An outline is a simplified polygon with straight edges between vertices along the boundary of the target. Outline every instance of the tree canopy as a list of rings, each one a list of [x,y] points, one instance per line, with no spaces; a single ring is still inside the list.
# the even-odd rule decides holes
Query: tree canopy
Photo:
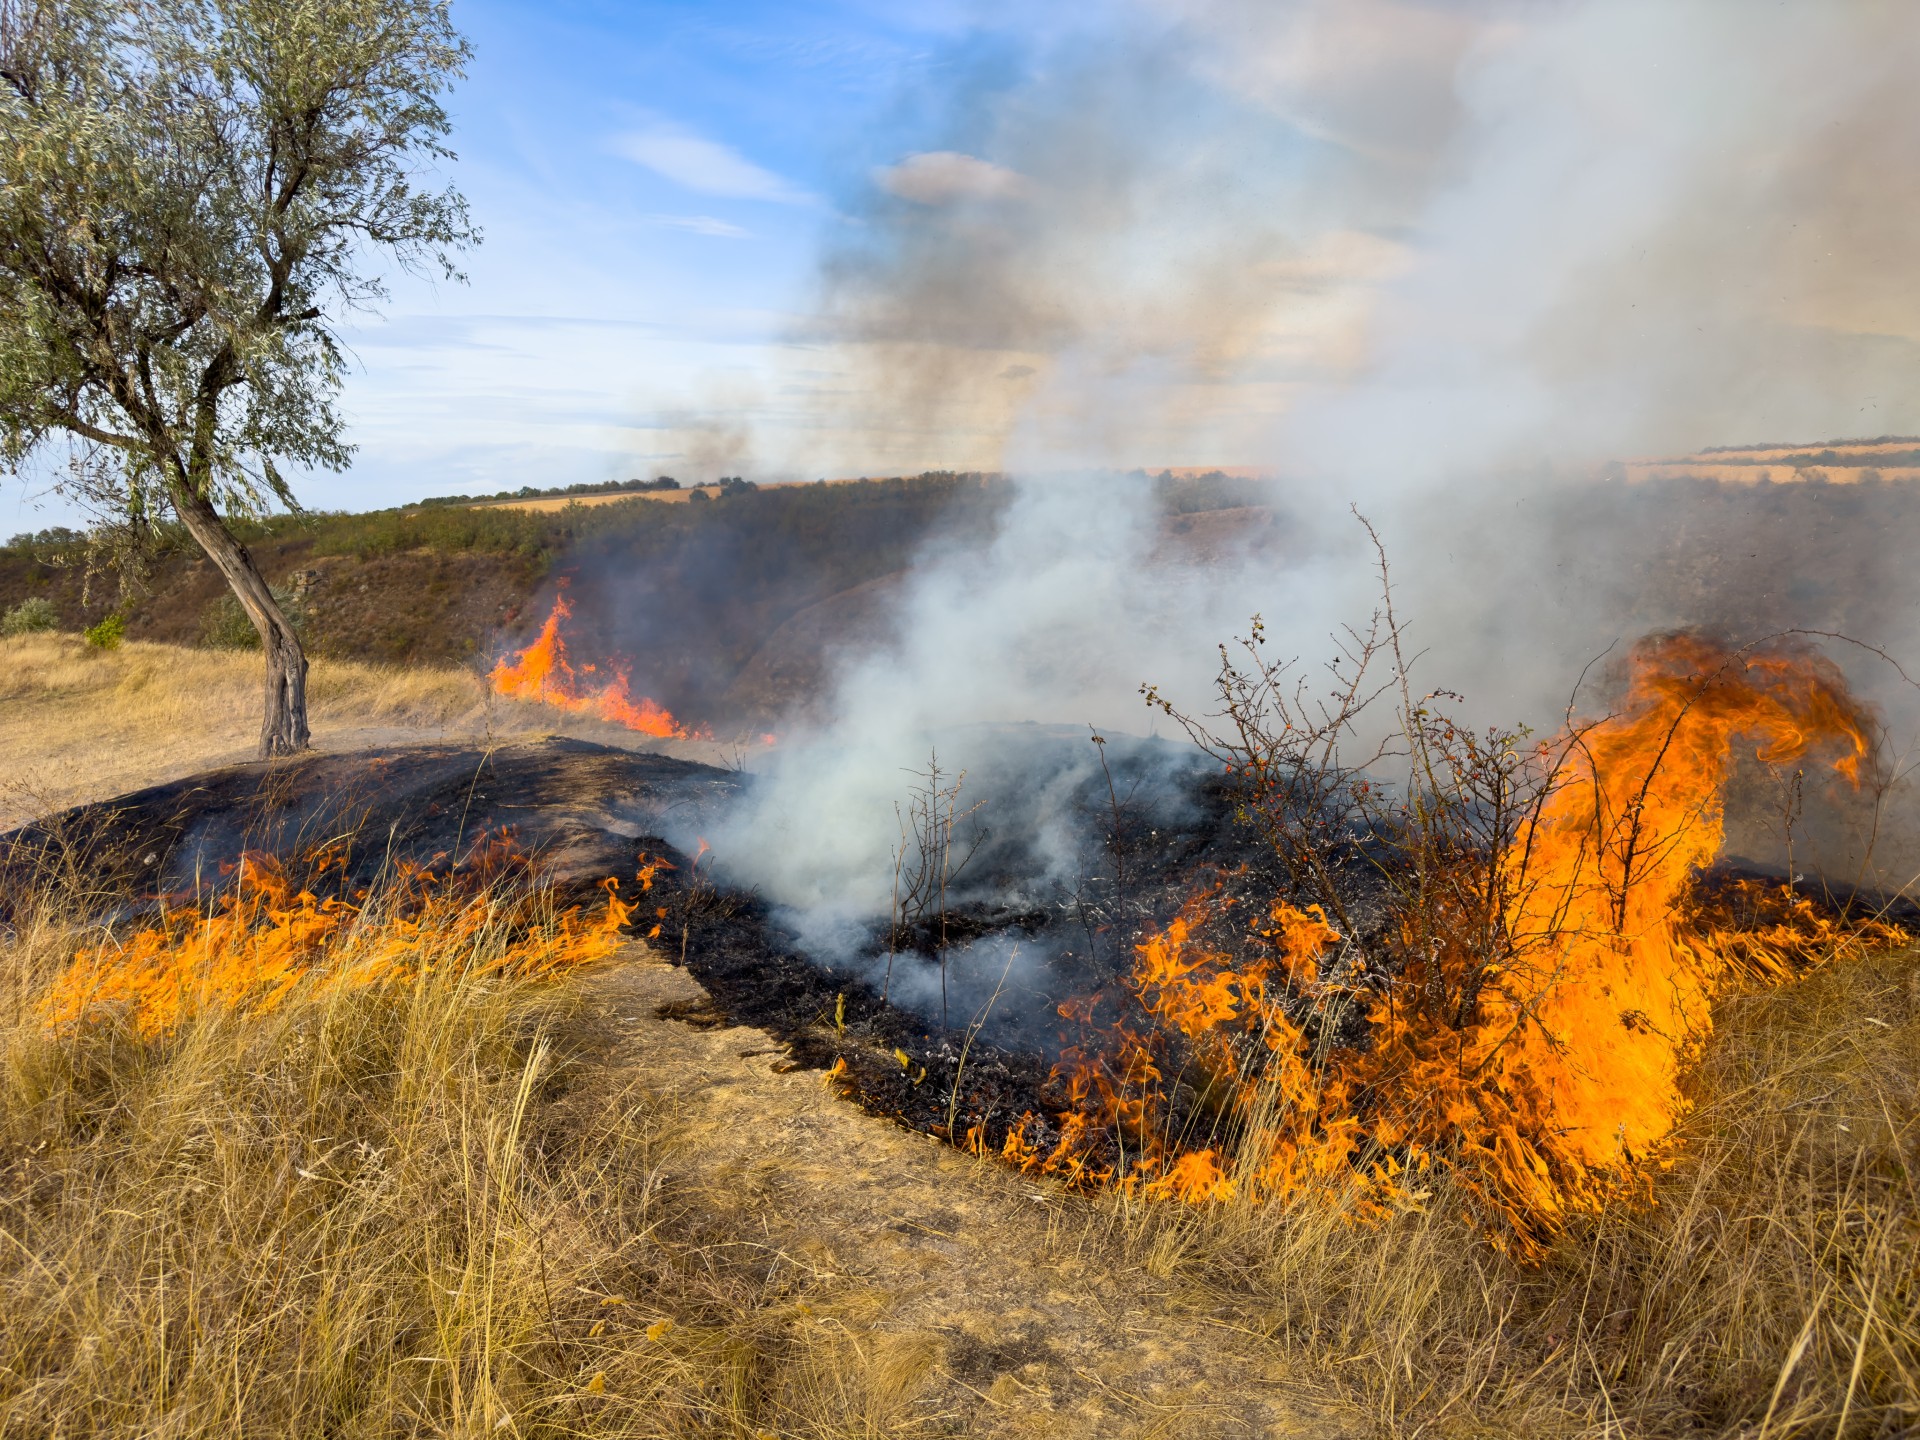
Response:
[[[64,487],[105,515],[140,525],[171,509],[220,568],[267,644],[270,686],[263,750],[278,754],[305,744],[304,655],[225,516],[299,504],[277,464],[339,470],[351,455],[336,401],[345,361],[334,327],[344,315],[385,299],[384,274],[395,264],[457,278],[452,252],[476,239],[463,198],[433,172],[451,156],[443,97],[470,53],[439,0],[0,0],[0,460],[16,470],[63,441]]]

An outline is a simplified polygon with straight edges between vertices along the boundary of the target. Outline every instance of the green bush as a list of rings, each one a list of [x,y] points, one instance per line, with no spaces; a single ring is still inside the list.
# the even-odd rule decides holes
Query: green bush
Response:
[[[236,597],[229,591],[208,604],[202,616],[202,644],[208,649],[251,649],[260,647],[260,636]],[[270,587],[270,592],[297,633],[306,638],[306,616],[303,606],[293,592],[277,587]]]
[[[113,650],[123,641],[125,629],[125,618],[117,611],[110,614],[83,632],[83,638],[88,646],[102,651]]]
[[[52,603],[43,597],[31,597],[13,606],[0,615],[0,635],[11,636],[53,630],[57,623],[57,615]]]

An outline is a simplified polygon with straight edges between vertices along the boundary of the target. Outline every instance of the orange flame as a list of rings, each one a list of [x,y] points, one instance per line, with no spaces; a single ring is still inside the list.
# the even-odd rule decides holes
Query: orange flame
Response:
[[[1284,1197],[1328,1181],[1345,1188],[1358,1218],[1377,1217],[1416,1198],[1415,1178],[1442,1160],[1490,1216],[1496,1240],[1523,1255],[1536,1254],[1570,1214],[1643,1189],[1687,1110],[1682,1073],[1711,1031],[1713,999],[1738,980],[1781,983],[1819,959],[1908,940],[1904,930],[1874,921],[1827,921],[1788,887],[1738,886],[1715,902],[1695,895],[1695,880],[1723,842],[1722,789],[1743,743],[1770,764],[1829,754],[1836,773],[1856,783],[1872,749],[1866,719],[1831,666],[1803,652],[1738,655],[1691,636],[1655,638],[1636,647],[1621,711],[1564,737],[1545,802],[1497,860],[1505,962],[1473,975],[1443,913],[1398,920],[1397,973],[1371,977],[1321,912],[1275,902],[1255,925],[1233,925],[1234,900],[1212,886],[1140,946],[1123,994],[1068,1003],[1061,1014],[1088,1024],[1091,1038],[1056,1070],[1069,1100],[1052,1147],[1034,1143],[1038,1121],[1024,1116],[1000,1147],[1020,1167],[1187,1201]],[[1366,1015],[1365,1046],[1330,1044],[1340,1012]],[[1112,997],[1147,1023],[1093,1024],[1094,1012]]]
[[[605,957],[624,943],[620,932],[635,907],[619,898],[619,882],[608,878],[604,914],[592,920],[573,907],[553,914],[540,887],[525,883],[531,867],[507,839],[498,839],[462,868],[443,873],[403,866],[397,883],[371,907],[365,894],[319,899],[309,888],[296,889],[274,857],[249,852],[232,869],[233,882],[208,913],[193,905],[165,907],[159,919],[128,937],[81,950],[40,1001],[40,1015],[50,1027],[65,1027],[114,1008],[127,1014],[134,1033],[145,1038],[165,1037],[195,1015],[220,1010],[259,1015],[277,1010],[297,989],[313,996],[404,981],[435,966],[486,953],[476,971],[536,981]],[[325,853],[313,858],[318,873],[338,859]],[[642,868],[640,889],[651,889],[652,868]]]
[[[598,680],[598,666],[588,663],[577,668],[570,662],[560,624],[571,617],[572,609],[565,595],[559,595],[537,638],[510,661],[502,657],[489,674],[494,691],[511,698],[538,702],[619,725],[657,738],[689,738],[690,732],[663,706],[645,696],[632,695],[628,671],[614,668],[611,680]]]

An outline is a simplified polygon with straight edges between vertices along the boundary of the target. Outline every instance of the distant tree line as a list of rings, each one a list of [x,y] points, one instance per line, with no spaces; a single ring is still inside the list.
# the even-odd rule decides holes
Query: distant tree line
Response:
[[[581,482],[562,487],[544,487],[525,486],[512,490],[504,490],[488,495],[459,494],[426,498],[416,503],[421,506],[450,506],[522,499],[556,498],[565,496],[676,491],[682,488],[681,482],[670,476],[661,476],[651,480],[634,479],[597,482]]]
[[[85,532],[77,531],[65,526],[55,526],[35,532],[25,532],[13,535],[6,543],[4,548],[11,551],[30,552],[71,549],[84,544],[88,538]]]
[[[1772,450],[1832,454],[1835,447],[1857,447],[1901,443],[1920,445],[1920,436],[1902,435],[1881,435],[1876,437],[1807,443],[1789,442],[1762,442],[1751,444],[1707,447],[1695,453],[1702,455],[1719,455],[1745,451]]]

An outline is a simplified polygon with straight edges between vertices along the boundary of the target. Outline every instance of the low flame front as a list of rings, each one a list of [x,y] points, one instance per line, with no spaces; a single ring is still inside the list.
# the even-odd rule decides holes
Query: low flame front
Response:
[[[663,706],[648,697],[632,695],[629,674],[624,669],[612,668],[609,677],[602,677],[599,666],[589,663],[576,667],[570,659],[562,633],[562,623],[570,619],[573,611],[565,595],[560,595],[535,640],[510,660],[503,657],[490,672],[489,680],[496,693],[516,699],[542,703],[571,713],[589,716],[658,738],[688,738],[690,732]]]
[[[1645,1187],[1688,1108],[1682,1073],[1711,1031],[1713,999],[1736,981],[1782,982],[1829,955],[1908,938],[1884,923],[1831,923],[1786,887],[1749,886],[1739,897],[1765,922],[1738,924],[1695,897],[1695,880],[1723,843],[1722,790],[1743,741],[1772,765],[1820,758],[1854,784],[1871,750],[1866,719],[1831,666],[1804,652],[1741,656],[1684,635],[1645,641],[1632,653],[1626,698],[1617,713],[1541,751],[1554,757],[1548,795],[1478,884],[1499,886],[1504,964],[1483,966],[1457,918],[1474,915],[1473,895],[1392,919],[1393,973],[1373,973],[1319,910],[1276,901],[1250,916],[1216,884],[1201,889],[1167,927],[1139,944],[1132,974],[1118,991],[1061,1007],[1083,1036],[1056,1074],[1069,1102],[1052,1127],[1026,1116],[997,1148],[1024,1168],[1192,1201],[1278,1198],[1334,1182],[1363,1218],[1420,1201],[1423,1175],[1444,1164],[1486,1214],[1497,1240],[1522,1254],[1536,1254],[1571,1214]],[[1364,1014],[1365,1042],[1345,1041],[1340,1019]]]
[[[296,992],[312,997],[403,982],[439,966],[464,966],[468,972],[539,981],[607,957],[625,943],[622,930],[636,907],[620,898],[618,881],[607,879],[605,910],[596,919],[575,908],[556,909],[525,855],[506,837],[494,837],[451,871],[400,864],[392,881],[370,902],[366,892],[324,896],[290,879],[285,865],[270,855],[247,853],[229,870],[229,881],[210,906],[164,905],[156,921],[79,952],[39,1001],[42,1020],[58,1029],[119,1010],[137,1036],[164,1037],[198,1015],[221,1012],[261,1015],[276,1011]],[[303,860],[316,880],[344,862],[338,852],[322,851]],[[650,890],[658,863],[639,869],[639,891]]]

